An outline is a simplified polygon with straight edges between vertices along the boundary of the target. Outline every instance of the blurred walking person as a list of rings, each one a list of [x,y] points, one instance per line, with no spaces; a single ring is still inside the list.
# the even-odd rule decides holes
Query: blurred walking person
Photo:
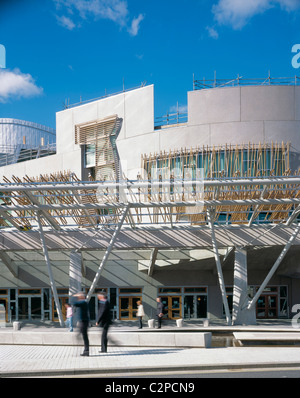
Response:
[[[70,332],[73,332],[73,311],[72,306],[68,303],[65,304],[66,312],[67,323]]]
[[[164,306],[162,302],[160,297],[157,297],[156,302],[157,300],[157,308],[156,315],[157,315],[158,327],[156,328],[161,328],[162,323],[162,319],[164,315]]]
[[[85,298],[85,296],[83,292],[81,292],[74,295],[74,297],[76,297],[78,301],[76,301],[72,304],[79,310],[78,312],[79,328],[80,332],[82,335],[84,343],[84,350],[82,354],[79,355],[84,356],[89,356],[89,348],[88,329],[90,317],[89,316],[89,310],[88,303]]]
[[[110,305],[109,301],[107,298],[106,293],[99,293],[98,296],[99,303],[98,304],[98,311],[96,323],[97,326],[101,326],[103,328],[102,332],[101,343],[101,352],[107,352],[108,334],[108,330],[112,322],[111,316]]]
[[[141,300],[137,301],[138,310],[137,312],[137,316],[139,320],[139,329],[142,329],[143,325],[142,324],[142,319],[144,315],[145,315],[143,306],[141,301],[139,301]]]

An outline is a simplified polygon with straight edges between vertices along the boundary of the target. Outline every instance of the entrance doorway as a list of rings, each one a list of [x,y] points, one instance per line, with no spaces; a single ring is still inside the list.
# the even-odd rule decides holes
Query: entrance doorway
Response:
[[[187,319],[203,318],[207,318],[207,296],[205,295],[198,295],[194,294],[196,295],[185,295],[184,300],[184,318]]]
[[[165,319],[177,319],[181,318],[181,296],[161,296],[161,300],[164,306],[165,315]]]
[[[42,319],[42,302],[41,289],[19,289],[18,294],[18,319],[23,320],[27,319],[32,320]]]
[[[1,320],[2,321],[4,321],[4,319],[3,318],[5,318],[5,321],[6,322],[8,321],[8,317],[7,304],[7,299],[5,298],[0,298],[0,307],[4,308],[4,310],[2,314],[1,312],[1,317],[3,317]]]
[[[266,294],[260,296],[257,302],[256,313],[257,318],[261,318],[268,319],[277,318],[278,316],[278,312],[277,295]]]
[[[137,301],[141,301],[141,297],[123,296],[119,298],[120,318],[120,320],[132,320],[137,319],[137,308],[138,310]]]
[[[119,300],[118,298],[119,306],[119,319],[122,320],[133,320],[137,319],[137,310],[138,308],[137,303],[138,301],[142,301],[142,289],[140,288],[131,287],[129,288],[119,288]]]
[[[66,311],[65,304],[69,302],[69,297],[57,297],[59,298],[59,302],[61,309],[64,322],[66,319]],[[52,300],[52,307],[53,311],[52,316],[54,321],[59,321],[58,313],[55,302],[54,297]]]

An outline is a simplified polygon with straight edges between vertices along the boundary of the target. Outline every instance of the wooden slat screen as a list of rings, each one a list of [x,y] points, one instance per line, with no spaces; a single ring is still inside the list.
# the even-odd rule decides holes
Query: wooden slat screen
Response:
[[[75,143],[81,145],[95,145],[95,180],[108,180],[115,179],[117,171],[115,163],[114,150],[112,143],[111,136],[115,135],[116,124],[117,120],[117,115],[113,115],[106,118],[83,124],[75,125]]]

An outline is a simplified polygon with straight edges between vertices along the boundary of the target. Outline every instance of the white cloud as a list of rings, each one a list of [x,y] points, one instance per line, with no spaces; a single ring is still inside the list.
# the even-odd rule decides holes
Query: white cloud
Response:
[[[127,0],[54,0],[58,11],[66,11],[72,15],[72,19],[65,17],[57,17],[61,25],[69,29],[74,24],[74,28],[76,24],[74,22],[75,14],[76,12],[80,18],[85,20],[91,17],[95,20],[102,19],[107,19],[112,21],[124,29],[124,26],[131,35],[136,36],[139,30],[141,21],[142,21],[144,17],[141,13],[138,17],[131,20],[128,9],[128,4]],[[66,18],[63,21],[62,18]]]
[[[133,19],[130,28],[129,27],[128,31],[132,36],[136,36],[138,33],[140,26],[141,21],[144,19],[144,15],[140,14],[139,15],[138,17]]]
[[[300,0],[277,0],[277,1],[283,9],[286,9],[288,11],[294,11],[300,8]]]
[[[211,38],[218,39],[219,35],[215,28],[213,27],[211,27],[207,26],[206,29],[207,30],[209,35]]]
[[[81,17],[85,19],[91,16],[97,19],[98,18],[108,19],[113,21],[122,26],[124,25],[128,14],[127,2],[123,0],[64,0],[64,2],[71,10],[73,8],[78,11]]]
[[[216,21],[219,25],[229,25],[233,27],[233,29],[240,29],[246,25],[252,17],[256,15],[261,14],[274,7],[279,5],[283,9],[290,12],[295,10],[300,9],[300,0],[229,0],[219,0],[217,4],[213,5],[212,10],[214,17]]]
[[[36,85],[34,80],[30,74],[25,74],[21,73],[18,69],[11,70],[5,69],[0,69],[0,102],[4,103],[12,98],[16,98],[37,96],[44,92],[42,88]]]
[[[69,30],[73,30],[76,26],[72,20],[68,17],[64,16],[58,17],[60,16],[56,16],[57,20],[59,24],[60,25],[68,29]]]
[[[174,105],[170,107],[170,113],[187,113],[188,109],[187,110],[187,105],[179,105],[178,107],[178,103],[177,105]]]

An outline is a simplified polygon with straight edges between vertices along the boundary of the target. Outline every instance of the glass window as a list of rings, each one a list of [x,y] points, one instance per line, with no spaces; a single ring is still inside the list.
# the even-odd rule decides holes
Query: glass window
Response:
[[[140,288],[120,288],[119,292],[121,293],[119,294],[128,294],[133,293],[131,294],[137,293],[141,293],[142,289]]]
[[[93,144],[89,144],[85,145],[84,150],[84,157],[85,167],[95,167],[95,143],[91,143]]]
[[[205,287],[188,287],[186,288],[185,289],[185,293],[205,293],[207,292],[207,288]]]
[[[39,289],[19,289],[19,294],[22,295],[28,295],[41,294],[41,290]]]
[[[181,289],[180,287],[176,288],[172,287],[168,288],[170,287],[163,287],[159,288],[159,293],[181,293]]]
[[[43,293],[44,303],[44,310],[46,311],[50,309],[50,292],[48,288],[45,288]]]
[[[57,291],[58,294],[61,295],[68,295],[69,291],[67,288],[58,288]]]
[[[95,294],[106,293],[107,295],[107,288],[96,288],[94,291]],[[87,291],[90,289],[86,289]]]
[[[287,297],[287,286],[280,286],[280,297]]]
[[[15,300],[16,298],[16,289],[10,289],[10,300]]]

